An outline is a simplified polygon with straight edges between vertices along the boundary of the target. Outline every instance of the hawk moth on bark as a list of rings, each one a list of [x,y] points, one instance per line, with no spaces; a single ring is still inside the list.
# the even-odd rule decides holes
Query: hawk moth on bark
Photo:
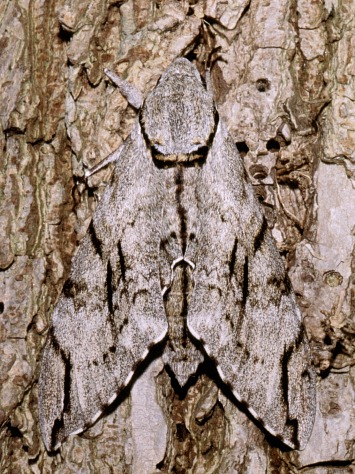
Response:
[[[292,448],[304,449],[312,430],[315,411],[315,374],[311,361],[309,346],[293,291],[259,203],[253,192],[234,142],[219,117],[209,88],[205,87],[197,70],[187,59],[179,58],[165,71],[154,90],[143,100],[139,93],[113,73],[106,72],[139,111],[137,121],[130,135],[120,148],[92,170],[115,160],[111,184],[105,191],[82,243],[73,259],[71,270],[55,309],[43,356],[39,384],[39,418],[44,442],[48,450],[55,450],[69,434],[80,433],[93,424],[130,381],[137,367],[156,343],[164,343],[163,361],[172,369],[179,384],[183,387],[206,356],[215,362],[219,375],[235,396],[268,431]]]

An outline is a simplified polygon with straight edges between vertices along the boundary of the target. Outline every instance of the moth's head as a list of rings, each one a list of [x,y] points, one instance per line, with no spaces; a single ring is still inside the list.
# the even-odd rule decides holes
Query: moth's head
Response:
[[[163,155],[188,154],[208,145],[215,130],[215,109],[212,96],[206,89],[195,66],[186,59],[180,58],[174,61],[161,77],[156,87],[147,97],[141,110],[141,123],[150,145],[159,153]]]

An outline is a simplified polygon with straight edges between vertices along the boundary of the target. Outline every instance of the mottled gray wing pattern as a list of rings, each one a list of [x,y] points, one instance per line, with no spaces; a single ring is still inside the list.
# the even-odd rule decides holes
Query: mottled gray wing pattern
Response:
[[[138,125],[125,144],[125,149],[116,165],[111,184],[106,190],[99,204],[87,234],[73,260],[71,271],[53,315],[53,321],[44,351],[39,382],[39,416],[44,441],[48,450],[56,449],[69,434],[81,432],[93,423],[129,381],[137,364],[144,359],[152,345],[164,338],[167,328],[157,265],[161,219],[160,215],[161,183],[151,159],[147,157],[140,130]]]
[[[268,229],[266,221],[246,177],[242,161],[231,138],[220,123],[201,175],[197,190],[197,198],[200,204],[200,218],[198,234],[198,245],[192,258],[196,264],[194,275],[195,286],[188,314],[188,327],[193,336],[201,341],[206,351],[215,362],[222,379],[227,383],[238,400],[246,405],[250,413],[274,435],[293,448],[303,448],[311,434],[315,410],[315,374],[310,362],[309,347],[295,300],[283,263]]]

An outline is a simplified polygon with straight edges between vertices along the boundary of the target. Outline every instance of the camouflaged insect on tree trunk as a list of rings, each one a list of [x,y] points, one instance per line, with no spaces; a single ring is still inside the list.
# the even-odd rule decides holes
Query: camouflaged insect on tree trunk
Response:
[[[354,184],[354,56],[355,7],[352,2],[269,1],[207,2],[89,1],[23,2],[15,1],[0,4],[1,183],[0,308],[0,472],[93,473],[149,473],[158,472],[207,473],[325,473],[352,472],[353,408],[354,392],[353,297],[355,197]],[[135,115],[121,94],[104,79],[103,67],[109,67],[144,91],[152,90],[164,69],[178,56],[187,56],[202,68],[210,50],[220,47],[211,74],[218,108],[242,156],[288,268],[308,332],[318,376],[318,410],[313,433],[305,451],[285,452],[273,443],[215,384],[212,369],[192,382],[186,394],[177,391],[159,358],[144,369],[131,390],[120,398],[120,404],[83,435],[68,439],[56,456],[47,455],[40,436],[37,409],[37,385],[40,358],[53,308],[67,275],[78,242],[82,239],[111,170],[103,170],[85,182],[84,167],[90,167],[115,149],[130,132]]]

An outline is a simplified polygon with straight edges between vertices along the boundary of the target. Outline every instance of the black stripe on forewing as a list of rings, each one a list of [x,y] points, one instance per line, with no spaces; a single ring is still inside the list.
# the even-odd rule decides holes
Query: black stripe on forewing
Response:
[[[120,241],[118,241],[117,246],[117,251],[119,266],[117,269],[117,262],[115,257],[113,264],[114,266],[113,268],[110,257],[107,261],[106,270],[106,279],[105,283],[106,291],[106,296],[108,312],[108,319],[112,330],[114,335],[117,336],[117,330],[117,326],[114,317],[115,312],[117,309],[117,299],[116,300],[116,306],[114,300],[114,296],[118,289],[118,278],[122,279],[123,288],[121,288],[120,295],[118,301],[122,301],[122,298],[125,291],[126,270],[125,261]],[[118,328],[119,333],[125,323],[123,323],[120,328]]]
[[[103,253],[102,242],[98,237],[95,230],[95,226],[92,220],[89,226],[88,231],[89,237],[90,235],[91,242],[97,254],[98,254],[101,258]]]
[[[235,270],[237,255],[236,256],[238,245],[238,241],[236,237],[235,239],[229,262],[229,266],[230,280],[234,274]]]
[[[281,364],[281,386],[283,398],[285,404],[287,408],[287,416],[286,425],[293,427],[292,432],[292,436],[291,440],[297,447],[299,443],[298,438],[299,424],[297,419],[291,418],[289,416],[289,383],[288,370],[291,359],[294,352],[298,350],[304,339],[304,329],[303,325],[301,325],[297,336],[293,343],[288,346],[284,351],[281,357],[280,366]]]
[[[264,215],[263,218],[262,224],[256,237],[254,241],[254,252],[257,252],[261,246],[265,238],[265,237],[268,227],[267,221]]]
[[[106,297],[109,314],[114,314],[113,299],[113,295],[114,291],[113,287],[113,283],[112,278],[113,280],[113,274],[110,260],[108,259],[107,263],[106,274],[106,289],[107,299]]]
[[[119,261],[120,265],[121,275],[122,280],[125,281],[126,277],[126,269],[124,257],[120,241],[118,241],[117,245]]]
[[[116,340],[119,331],[121,330],[117,328],[115,317],[115,310],[117,310],[117,302],[115,308],[114,301],[114,296],[117,289],[114,272],[111,263],[110,259],[108,259],[106,267],[106,279],[105,283],[106,293],[106,300],[108,312],[108,316],[107,319],[111,329],[113,339]]]
[[[63,418],[65,413],[70,413],[71,407],[71,389],[72,381],[71,377],[72,365],[70,361],[70,355],[67,355],[60,345],[55,335],[53,330],[51,330],[48,337],[49,337],[52,343],[53,348],[62,361],[64,366],[64,385],[63,390],[64,394],[63,403],[63,408],[61,413],[59,417],[55,419],[51,433],[51,446],[55,447],[57,443],[58,436],[60,432],[64,427],[64,422]]]
[[[246,304],[246,303],[249,293],[249,285],[248,280],[249,276],[248,261],[248,257],[246,254],[243,268],[243,277],[242,296],[242,303],[244,308]]]

